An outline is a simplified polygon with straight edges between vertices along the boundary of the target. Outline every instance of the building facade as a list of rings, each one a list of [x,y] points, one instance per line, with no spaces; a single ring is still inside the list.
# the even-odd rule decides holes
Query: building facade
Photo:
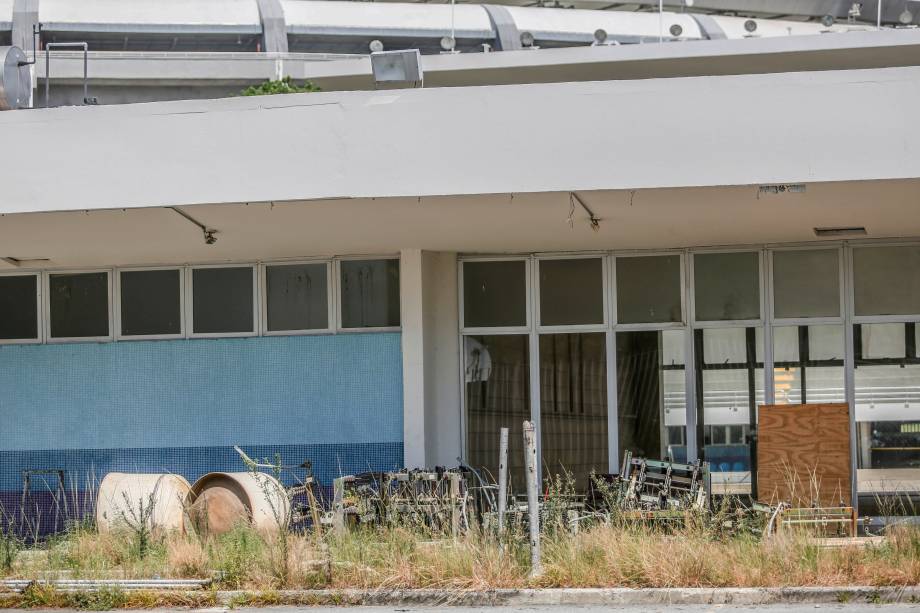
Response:
[[[750,494],[756,467],[756,407],[763,403],[846,401],[851,406],[853,488],[869,514],[879,495],[915,492],[920,485],[920,214],[916,206],[920,169],[913,110],[920,99],[918,68],[902,68],[322,94],[0,113],[0,128],[21,158],[0,170],[6,193],[0,231],[5,267],[0,276],[0,415],[0,483],[4,504],[52,505],[58,487],[90,499],[94,483],[108,471],[173,472],[193,479],[205,472],[243,468],[232,446],[294,464],[309,460],[321,482],[360,471],[464,463],[494,471],[500,426],[512,428],[512,483],[519,484],[521,422],[536,422],[544,475],[569,470],[582,486],[591,472],[616,471],[623,453],[711,462],[716,492]],[[852,119],[852,109],[884,109],[888,129]]]

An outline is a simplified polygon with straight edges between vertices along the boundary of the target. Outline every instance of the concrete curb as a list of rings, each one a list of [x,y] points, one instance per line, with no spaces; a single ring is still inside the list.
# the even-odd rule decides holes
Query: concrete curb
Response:
[[[737,605],[861,603],[920,603],[920,586],[887,587],[850,586],[844,587],[736,588],[652,588],[646,589],[610,588],[513,589],[477,590],[450,590],[428,589],[406,590],[297,590],[266,593],[238,591],[217,591],[217,600],[221,605],[270,604],[335,604],[387,606],[416,605],[497,606],[501,605],[526,606],[567,605],[571,606],[680,605],[731,604]]]

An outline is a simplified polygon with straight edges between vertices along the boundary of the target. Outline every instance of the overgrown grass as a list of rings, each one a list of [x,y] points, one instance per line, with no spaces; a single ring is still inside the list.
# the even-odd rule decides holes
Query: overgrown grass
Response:
[[[152,533],[142,548],[131,530],[98,532],[91,526],[76,523],[65,534],[17,552],[6,569],[0,564],[0,577],[41,578],[214,578],[216,588],[252,591],[267,603],[277,590],[297,588],[430,588],[475,589],[529,587],[757,587],[870,585],[874,586],[920,585],[920,527],[905,525],[889,528],[885,541],[864,547],[821,548],[803,534],[785,533],[764,540],[749,530],[727,532],[722,528],[733,512],[728,508],[719,509],[707,519],[653,526],[617,516],[589,525],[572,535],[561,510],[543,537],[543,575],[529,579],[529,552],[523,527],[509,528],[502,538],[475,526],[457,537],[421,525],[361,526],[342,534],[288,534],[283,555],[276,535],[241,526],[219,537],[204,538],[176,533]],[[98,592],[79,603],[74,595],[61,595],[48,588],[34,587],[16,601],[17,606],[73,606],[85,609],[136,606],[143,601],[139,593]]]

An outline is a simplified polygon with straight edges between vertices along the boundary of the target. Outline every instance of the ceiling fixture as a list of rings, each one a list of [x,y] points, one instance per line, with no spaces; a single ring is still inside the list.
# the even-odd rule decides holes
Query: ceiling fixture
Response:
[[[814,227],[815,236],[824,237],[858,236],[863,236],[867,235],[866,227],[857,227]]]
[[[440,43],[441,48],[443,53],[455,53],[456,41],[453,37],[448,35],[441,38]]]

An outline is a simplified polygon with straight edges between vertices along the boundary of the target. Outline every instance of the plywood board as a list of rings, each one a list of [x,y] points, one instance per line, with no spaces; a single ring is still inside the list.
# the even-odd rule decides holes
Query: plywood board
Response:
[[[845,402],[832,404],[762,405],[758,410],[757,465],[758,500],[769,503],[788,502],[796,506],[811,506],[814,502],[824,506],[851,505],[851,469],[849,407]]]

